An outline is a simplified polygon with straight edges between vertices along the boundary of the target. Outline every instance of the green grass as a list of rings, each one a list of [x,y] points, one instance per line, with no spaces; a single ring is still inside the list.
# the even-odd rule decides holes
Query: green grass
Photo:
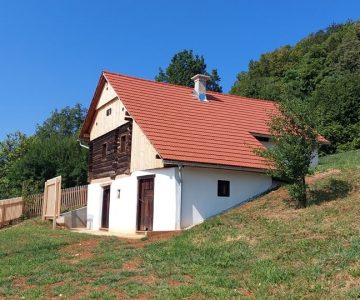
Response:
[[[288,201],[284,187],[272,192],[259,199],[206,222],[173,238],[154,242],[150,239],[132,243],[112,237],[89,236],[62,230],[51,231],[51,225],[36,219],[27,221],[8,229],[0,231],[0,298],[25,299],[66,298],[89,299],[118,299],[144,297],[159,299],[179,299],[183,298],[198,299],[253,299],[357,299],[360,295],[360,151],[323,157],[317,171],[340,169],[311,183],[310,204],[307,209],[297,209]]]
[[[317,168],[320,172],[320,170],[324,170],[332,168],[344,170],[356,168],[359,170],[360,164],[360,152],[359,150],[355,150],[353,151],[345,152],[337,154],[325,156],[320,158],[319,165]]]

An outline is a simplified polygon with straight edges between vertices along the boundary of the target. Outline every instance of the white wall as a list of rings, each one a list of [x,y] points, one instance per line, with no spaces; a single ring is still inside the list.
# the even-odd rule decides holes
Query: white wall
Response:
[[[96,230],[100,228],[101,222],[103,190],[104,186],[111,184],[110,201],[109,230],[115,232],[132,233],[136,232],[138,176],[155,175],[154,182],[154,204],[153,231],[165,231],[179,229],[179,225],[183,228],[200,223],[205,219],[219,213],[263,192],[271,187],[272,179],[264,174],[247,172],[204,168],[183,167],[182,172],[182,200],[180,208],[179,168],[166,168],[135,172],[130,176],[126,176],[106,183],[93,183],[89,185],[88,208],[87,216],[88,222],[88,228]],[[217,197],[217,180],[230,180],[230,197]],[[120,190],[120,198],[118,198],[118,190]],[[179,222],[180,212],[181,208],[181,218]]]
[[[318,165],[319,160],[318,153],[318,149],[316,149],[313,151],[312,158],[310,164],[311,167],[314,167]],[[267,148],[272,148],[274,145],[274,143],[270,141],[266,142],[262,141],[260,141],[262,145],[266,147]]]
[[[313,153],[313,156],[310,163],[310,166],[314,167],[318,165],[319,161],[318,153],[318,149],[315,149]]]
[[[101,185],[102,184],[96,183],[98,184],[92,184],[88,185],[88,190],[87,211],[87,228],[89,229],[93,229],[98,230],[101,226],[101,215],[102,203],[103,189]]]
[[[185,228],[195,224],[200,223],[207,218],[217,214],[259,194],[267,190],[272,186],[272,178],[260,173],[227,170],[203,168],[184,167],[182,173],[183,180],[182,187],[182,200],[181,223],[181,228]],[[218,180],[225,180],[230,181],[230,197],[217,197]]]
[[[176,194],[176,187],[175,168],[166,168],[143,171],[138,171],[131,174],[131,176],[125,176],[112,181],[111,183],[110,200],[109,231],[117,232],[132,233],[136,231],[137,211],[137,200],[138,178],[140,176],[151,175],[155,174],[154,183],[154,204],[153,227],[153,231],[160,231],[175,230],[176,226],[176,203],[177,199]],[[103,186],[106,186],[106,183],[94,183],[89,185],[88,208],[88,228],[96,230],[100,228],[101,224]],[[120,188],[120,198],[118,198],[118,191]]]

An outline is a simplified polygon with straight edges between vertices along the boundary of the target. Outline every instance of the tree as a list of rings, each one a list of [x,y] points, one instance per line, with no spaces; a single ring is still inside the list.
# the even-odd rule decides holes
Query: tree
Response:
[[[309,104],[313,110],[318,112],[319,128],[319,133],[323,135],[330,141],[331,145],[321,146],[321,152],[330,153],[359,148],[360,133],[358,129],[360,125],[360,91],[359,87],[360,77],[360,21],[350,21],[343,24],[332,25],[326,29],[310,35],[300,41],[294,46],[285,46],[264,54],[256,61],[250,61],[248,71],[239,73],[230,93],[250,97],[280,101],[290,97],[296,98]]]
[[[173,56],[169,65],[165,71],[159,67],[159,74],[155,78],[156,81],[163,82],[191,87],[195,86],[191,79],[195,74],[200,74],[210,75],[210,79],[207,83],[207,89],[211,91],[222,92],[222,88],[220,85],[220,81],[221,79],[216,69],[213,69],[210,74],[206,70],[207,67],[203,56],[194,55],[192,50],[183,50]]]
[[[75,136],[68,137],[64,136],[60,138],[57,136],[53,136],[43,139],[34,136],[33,141],[26,154],[17,162],[10,178],[14,176],[14,180],[20,180],[20,182],[31,179],[39,192],[41,191],[46,180],[61,175],[62,177],[62,185],[64,188],[71,187],[78,185],[86,184],[87,180],[87,159],[88,155],[87,150],[80,147]]]
[[[19,132],[8,135],[6,139],[0,143],[0,199],[21,195],[23,190],[27,193],[32,192],[40,192],[46,180],[59,175],[63,177],[62,183],[64,188],[87,183],[87,168],[88,152],[79,146],[77,140],[80,127],[85,117],[85,111],[79,103],[73,107],[67,107],[59,111],[55,110],[47,120],[42,124],[37,126],[37,130],[35,135],[28,137]]]
[[[37,126],[36,135],[41,138],[48,138],[55,135],[63,137],[76,136],[78,135],[78,132],[85,118],[86,114],[86,109],[80,104],[76,104],[73,108],[68,106],[60,110],[56,110],[52,112],[51,116],[40,125]]]
[[[296,99],[279,102],[279,114],[273,116],[269,124],[274,146],[265,150],[262,149],[255,151],[261,156],[267,159],[269,164],[269,171],[271,175],[283,179],[289,183],[287,186],[291,198],[298,202],[299,206],[306,207],[307,203],[307,187],[305,181],[305,176],[310,174],[310,165],[314,151],[317,147],[316,122],[309,105],[304,101],[300,101]]]
[[[38,126],[34,137],[34,141],[27,153],[18,163],[18,169],[23,170],[22,175],[18,174],[19,178],[21,175],[25,180],[30,178],[39,183],[39,187],[43,186],[45,180],[61,175],[63,187],[71,187],[76,185],[85,184],[87,181],[87,168],[88,152],[84,149],[80,147],[77,141],[80,128],[86,116],[86,111],[79,103],[72,107],[66,107],[60,110],[55,110],[47,120],[43,124]]]
[[[29,146],[30,141],[25,134],[17,131],[17,132],[7,135],[6,139],[0,142],[0,199],[3,199],[19,195],[20,189],[18,180],[12,180],[11,176],[12,176],[16,164],[25,154]]]
[[[338,151],[345,151],[353,149],[360,148],[358,142],[360,135],[360,73],[357,74],[347,74],[336,76],[332,76],[324,79],[317,89],[312,95],[310,103],[312,110],[316,112],[319,122],[319,128],[324,135],[332,142],[325,147],[326,152],[331,153]]]

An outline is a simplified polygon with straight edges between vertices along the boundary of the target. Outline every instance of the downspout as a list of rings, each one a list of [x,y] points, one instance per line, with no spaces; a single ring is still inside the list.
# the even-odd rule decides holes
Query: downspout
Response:
[[[79,139],[76,141],[78,141],[80,146],[88,150],[89,150],[89,146],[87,146],[81,143],[83,142]]]
[[[183,165],[179,164],[178,163],[179,175],[178,189],[177,198],[177,206],[176,225],[176,230],[181,230],[181,219],[182,201],[182,171]]]

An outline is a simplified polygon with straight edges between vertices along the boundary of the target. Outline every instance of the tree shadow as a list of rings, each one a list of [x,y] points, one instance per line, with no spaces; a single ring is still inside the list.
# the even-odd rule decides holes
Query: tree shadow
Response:
[[[315,205],[319,205],[324,202],[328,202],[344,198],[352,191],[352,186],[349,182],[342,180],[332,178],[323,186],[319,188],[309,191],[309,195],[308,206]]]

